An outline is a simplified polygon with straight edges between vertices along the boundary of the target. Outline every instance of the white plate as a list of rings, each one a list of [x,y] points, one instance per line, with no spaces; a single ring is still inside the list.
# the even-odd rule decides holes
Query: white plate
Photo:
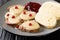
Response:
[[[31,2],[36,2],[41,4],[46,1],[54,1],[52,0],[14,0],[16,1],[13,0],[7,3],[1,7],[0,8],[0,23],[2,27],[6,30],[10,32],[18,35],[29,36],[40,36],[49,34],[59,29],[60,29],[59,25],[60,27],[60,21],[57,25],[56,28],[52,29],[41,28],[41,32],[35,33],[22,32],[20,30],[16,29],[13,28],[6,24],[5,25],[4,16],[7,11],[7,9],[6,8],[11,5],[17,4],[24,5],[27,3],[33,1]]]

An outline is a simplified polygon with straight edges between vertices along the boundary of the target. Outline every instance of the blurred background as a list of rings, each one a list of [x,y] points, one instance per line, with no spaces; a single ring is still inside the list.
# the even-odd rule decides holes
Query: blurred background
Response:
[[[0,0],[0,6],[1,6],[10,0]]]

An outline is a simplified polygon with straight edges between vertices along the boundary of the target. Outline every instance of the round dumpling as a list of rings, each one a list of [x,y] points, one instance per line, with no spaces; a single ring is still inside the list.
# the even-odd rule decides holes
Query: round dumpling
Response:
[[[8,24],[15,24],[19,23],[20,19],[20,17],[16,16],[10,13],[13,13],[11,12],[7,12],[5,15],[5,22]]]
[[[51,14],[46,11],[44,12],[45,11],[40,11],[40,13],[39,11],[35,17],[35,20],[39,23],[47,28],[54,28],[56,25],[57,21],[55,16]],[[42,9],[41,8],[41,10],[42,10]]]
[[[40,25],[34,20],[30,21],[27,21],[23,23],[20,25],[19,24],[19,29],[27,32],[38,32],[40,28]]]
[[[12,6],[9,10],[11,12],[15,14],[15,15],[19,15],[24,9],[24,7],[20,5],[16,5]]]
[[[35,17],[36,13],[31,11],[26,11],[25,9],[25,11],[21,13],[20,18],[24,20],[28,20],[36,18]]]
[[[39,11],[41,12],[41,11],[45,12],[43,11],[47,11],[47,12],[52,14],[57,18],[55,19],[60,20],[60,4],[56,2],[52,1],[47,2],[43,3]]]

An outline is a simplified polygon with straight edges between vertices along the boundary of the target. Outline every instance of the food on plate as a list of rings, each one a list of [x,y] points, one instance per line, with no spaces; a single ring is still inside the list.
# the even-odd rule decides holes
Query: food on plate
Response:
[[[51,10],[54,9],[53,7],[55,7],[54,5],[51,5],[51,4],[54,4],[54,2],[51,2],[51,3],[49,2],[42,4],[42,6],[40,7],[39,12],[36,14],[35,19],[38,23],[42,24],[44,27],[46,27],[46,28],[54,28],[56,25],[57,24],[57,20],[56,17],[52,11],[55,11],[56,12],[56,15],[59,15],[57,13],[58,10]],[[50,3],[49,5],[48,3]],[[57,9],[57,6],[56,9]],[[55,3],[56,4],[56,3]],[[45,5],[46,4],[46,5]]]
[[[7,20],[7,17],[8,19],[11,14],[11,12],[6,12],[5,16],[5,20]]]
[[[56,18],[58,20],[60,20],[60,3],[52,1],[47,2],[43,3],[41,9],[39,10],[40,12],[43,11],[43,12],[46,11],[49,13],[53,14]]]
[[[45,12],[38,12],[35,18],[36,21],[44,26],[44,27],[49,28],[54,28],[55,27],[57,22],[56,17],[49,13]]]
[[[14,5],[9,7],[9,12],[13,12],[15,15],[19,15],[24,9],[24,6],[18,5]]]
[[[8,11],[5,15],[5,20],[6,24],[12,24],[12,25],[16,24],[15,28],[16,28],[22,31],[29,32],[39,32],[41,27],[39,26],[42,25],[46,28],[54,28],[56,25],[58,20],[60,20],[60,4],[56,2],[52,1],[48,1],[50,2],[46,2],[42,4],[42,7],[41,4],[33,2],[30,2],[25,5],[26,6],[16,5],[10,6],[6,9],[8,9]]]
[[[7,8],[7,11],[9,11],[12,6],[13,8],[14,5],[10,6]]]
[[[20,20],[20,18],[15,16],[16,15],[6,14],[8,15],[4,17],[6,17],[5,20],[5,22],[8,24],[18,24]],[[9,17],[7,17],[7,16],[8,16]]]
[[[33,11],[37,13],[39,9],[41,6],[41,4],[34,2],[30,2],[26,4],[25,7],[26,10]]]
[[[8,9],[10,10],[5,14],[5,22],[8,24],[18,24],[21,20],[19,16],[24,9],[24,7],[20,5],[12,5],[14,6],[10,6]]]
[[[33,21],[27,21],[23,23],[20,25],[19,24],[19,29],[26,32],[39,32],[40,26],[37,22],[34,21],[36,20],[31,20]]]
[[[20,15],[20,18],[24,20],[28,20],[33,19],[35,18],[36,12],[24,10]]]

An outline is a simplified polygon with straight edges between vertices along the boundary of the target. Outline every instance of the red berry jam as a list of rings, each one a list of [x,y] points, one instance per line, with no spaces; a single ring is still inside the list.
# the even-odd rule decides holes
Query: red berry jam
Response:
[[[24,9],[31,11],[33,11],[37,13],[39,9],[41,6],[42,5],[34,2],[29,2],[27,5],[26,4]]]
[[[15,18],[15,16],[12,16],[12,18]]]
[[[9,18],[5,19],[8,20],[8,19]]]
[[[6,15],[9,16],[9,14]]]
[[[18,9],[18,6],[15,6],[15,9]]]
[[[25,10],[23,13],[24,14],[26,14]]]
[[[32,26],[32,23],[29,23],[29,26]]]
[[[32,14],[29,14],[29,17],[32,17]]]
[[[19,28],[19,25],[17,25],[16,28]]]

